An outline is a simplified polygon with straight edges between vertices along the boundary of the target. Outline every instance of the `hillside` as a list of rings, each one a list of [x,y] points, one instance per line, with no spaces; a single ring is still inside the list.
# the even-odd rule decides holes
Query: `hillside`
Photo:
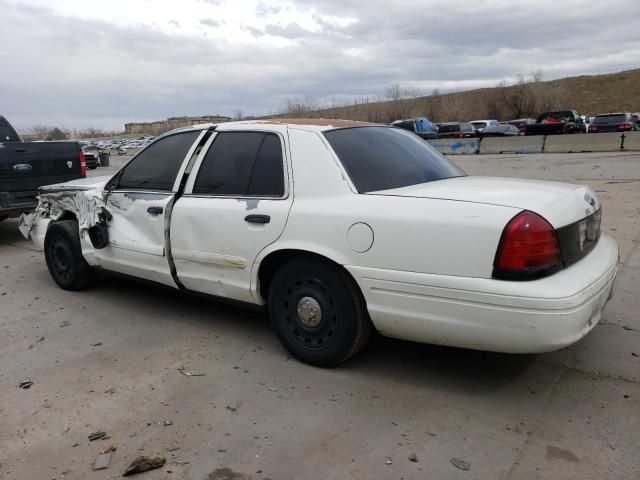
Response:
[[[519,84],[412,98],[399,98],[387,101],[364,101],[358,104],[307,111],[301,105],[284,113],[280,116],[292,116],[338,118],[379,122],[390,122],[399,118],[426,116],[437,122],[486,118],[495,118],[502,120],[531,116],[536,116],[542,111],[556,109],[574,109],[585,115],[614,111],[640,111],[640,68],[611,74],[570,77],[551,81],[535,81],[535,78],[523,79]]]

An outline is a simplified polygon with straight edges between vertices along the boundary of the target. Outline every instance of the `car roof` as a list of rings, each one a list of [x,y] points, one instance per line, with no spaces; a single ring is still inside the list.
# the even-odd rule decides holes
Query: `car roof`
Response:
[[[315,131],[324,131],[341,128],[347,128],[369,126],[385,127],[386,125],[377,123],[338,119],[306,118],[275,118],[271,119],[262,119],[238,121],[218,123],[206,123],[175,129],[165,134],[194,130],[200,130],[217,127],[232,130],[254,127],[262,127],[270,125],[277,126],[290,126]]]

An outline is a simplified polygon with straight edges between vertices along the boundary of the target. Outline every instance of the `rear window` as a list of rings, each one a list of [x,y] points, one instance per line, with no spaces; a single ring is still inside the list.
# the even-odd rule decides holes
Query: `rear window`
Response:
[[[458,124],[452,124],[448,125],[440,125],[438,128],[438,132],[441,133],[447,133],[456,132],[460,131],[460,125]]]
[[[596,124],[601,124],[622,123],[627,122],[627,117],[623,113],[619,115],[608,115],[596,116],[593,123]]]
[[[323,133],[337,155],[358,191],[364,193],[404,187],[454,177],[463,176],[464,172],[418,137],[403,130],[384,127],[358,127],[333,130]]]
[[[4,120],[5,119],[0,118],[0,143],[9,142],[19,142],[19,139],[13,130]]]
[[[574,119],[573,112],[569,111],[560,111],[556,112],[546,112],[540,115],[538,119],[538,124],[547,119],[552,119],[556,121],[571,121]]]

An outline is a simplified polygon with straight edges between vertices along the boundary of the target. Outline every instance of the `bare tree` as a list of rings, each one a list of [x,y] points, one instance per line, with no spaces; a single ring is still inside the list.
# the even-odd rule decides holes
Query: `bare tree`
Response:
[[[311,96],[307,95],[302,98],[289,98],[285,100],[285,103],[282,109],[282,113],[295,117],[304,118],[308,118],[313,116],[313,112],[318,109],[318,104]]]
[[[238,108],[235,112],[233,118],[235,119],[233,120],[239,121],[243,119],[244,118],[242,109]]]
[[[443,114],[446,121],[458,121],[460,117],[461,110],[462,104],[462,96],[458,93],[451,93],[441,96],[440,104]]]
[[[543,72],[539,70],[530,73],[528,77],[518,74],[517,81],[514,85],[507,86],[505,82],[501,82],[498,87],[504,104],[506,108],[513,118],[518,118],[535,115],[540,108],[542,87],[541,82],[543,78]]]

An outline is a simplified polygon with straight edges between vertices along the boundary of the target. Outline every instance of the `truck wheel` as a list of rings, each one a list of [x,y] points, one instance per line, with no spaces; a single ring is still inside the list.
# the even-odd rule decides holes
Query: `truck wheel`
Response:
[[[50,273],[56,283],[65,290],[79,290],[90,286],[95,278],[95,274],[83,257],[81,250],[78,224],[76,220],[65,220],[50,224],[46,234],[44,247],[46,262]]]
[[[336,366],[354,355],[363,348],[370,336],[373,328],[367,314],[364,302],[358,289],[346,272],[327,263],[310,259],[300,259],[290,260],[277,271],[271,283],[268,298],[268,307],[271,324],[281,342],[292,355],[304,362],[315,365],[327,367]]]

